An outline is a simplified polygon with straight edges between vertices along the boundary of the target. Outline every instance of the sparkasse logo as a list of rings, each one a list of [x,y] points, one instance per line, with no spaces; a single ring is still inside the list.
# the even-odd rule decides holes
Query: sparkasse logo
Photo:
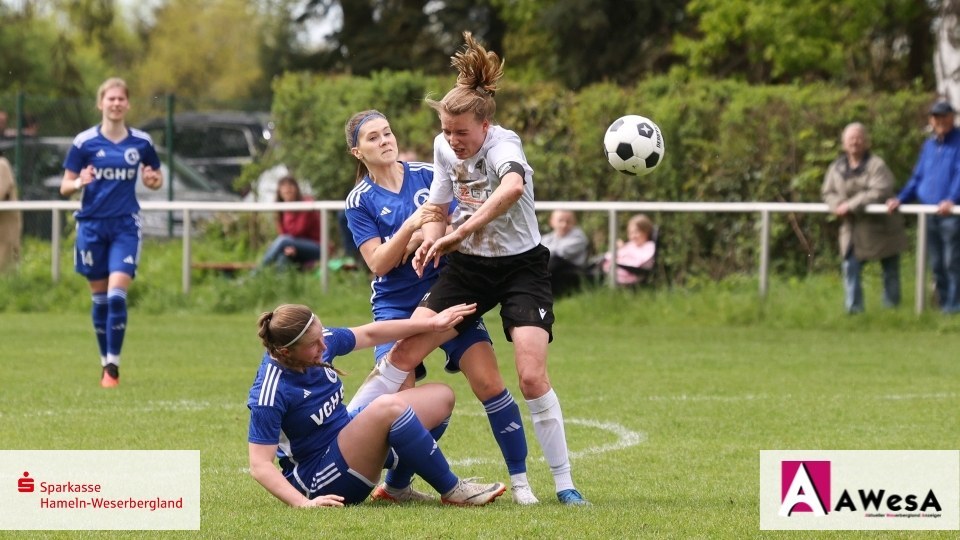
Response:
[[[34,490],[34,479],[30,478],[30,474],[27,470],[23,473],[23,477],[18,479],[17,488],[18,486],[18,492],[25,493],[32,493]]]

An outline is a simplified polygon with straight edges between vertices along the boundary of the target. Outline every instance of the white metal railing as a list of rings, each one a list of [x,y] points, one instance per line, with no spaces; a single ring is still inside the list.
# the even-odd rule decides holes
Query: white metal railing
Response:
[[[766,297],[769,286],[769,253],[770,215],[776,213],[830,213],[826,203],[674,202],[577,202],[541,201],[536,204],[536,211],[551,211],[555,209],[608,213],[608,235],[615,259],[616,245],[612,240],[618,237],[617,218],[620,212],[711,213],[760,213],[760,250],[758,276],[760,297]],[[234,202],[153,201],[141,203],[142,211],[181,211],[183,226],[182,286],[184,293],[189,293],[191,285],[191,211],[231,212],[268,212],[302,210],[313,210],[321,212],[321,258],[319,267],[322,291],[326,294],[328,287],[329,212],[344,209],[344,201],[321,201],[290,203],[238,203]],[[52,215],[51,270],[53,281],[60,281],[60,254],[62,222],[62,211],[79,210],[79,201],[0,201],[0,211],[50,211]],[[898,208],[901,214],[917,215],[915,310],[919,314],[925,307],[926,241],[926,222],[922,217],[936,212],[937,207],[933,205],[903,205]],[[886,213],[886,205],[872,204],[865,209],[869,213]],[[610,265],[608,285],[615,288],[615,265]],[[960,206],[953,209],[953,214],[960,215]]]

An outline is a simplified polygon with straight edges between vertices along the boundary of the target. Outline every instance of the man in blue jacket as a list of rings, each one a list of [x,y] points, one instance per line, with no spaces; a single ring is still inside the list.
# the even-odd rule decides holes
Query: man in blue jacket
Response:
[[[946,313],[960,313],[960,216],[952,214],[954,204],[960,201],[960,132],[955,127],[955,110],[948,101],[940,101],[931,106],[929,120],[933,134],[922,146],[919,157],[909,181],[896,197],[887,201],[888,210],[892,212],[902,203],[916,200],[920,204],[937,206],[936,214],[926,214],[927,234],[927,248],[941,310]]]

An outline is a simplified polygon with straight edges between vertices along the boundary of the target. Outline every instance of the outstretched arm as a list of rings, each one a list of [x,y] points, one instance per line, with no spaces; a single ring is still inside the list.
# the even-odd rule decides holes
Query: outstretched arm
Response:
[[[428,317],[409,319],[400,319],[374,322],[349,329],[354,333],[356,341],[355,349],[368,348],[382,343],[386,343],[414,335],[429,332],[442,332],[453,328],[468,316],[476,311],[476,304],[460,304]]]

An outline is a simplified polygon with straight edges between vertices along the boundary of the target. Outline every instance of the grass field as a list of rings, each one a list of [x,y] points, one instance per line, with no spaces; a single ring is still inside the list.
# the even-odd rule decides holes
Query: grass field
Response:
[[[706,292],[675,291],[636,296],[594,292],[557,304],[558,322],[550,359],[552,382],[562,400],[576,484],[595,505],[588,508],[563,508],[554,500],[552,480],[521,404],[528,431],[531,482],[544,503],[532,508],[518,507],[506,497],[483,509],[465,509],[426,505],[395,507],[372,503],[342,510],[285,508],[246,473],[247,392],[262,352],[255,336],[256,310],[224,315],[181,312],[166,315],[132,311],[123,360],[122,385],[113,391],[98,388],[99,364],[86,313],[1,313],[1,351],[5,365],[0,396],[0,438],[4,449],[197,449],[201,450],[202,538],[794,538],[954,538],[957,533],[759,532],[758,451],[777,449],[958,449],[960,323],[933,313],[917,318],[907,308],[850,318],[839,314],[839,283],[825,285],[779,284],[765,304],[758,303],[753,289],[715,287]],[[460,401],[441,445],[460,475],[506,480],[506,472],[480,407],[460,377],[441,373],[439,357],[427,359],[433,378],[453,385]],[[367,322],[363,288],[344,295],[311,296],[324,324],[345,326]],[[363,350],[341,360],[349,396],[366,374],[372,353]],[[509,344],[495,331],[496,346],[510,390],[518,397]],[[196,537],[196,532],[85,532],[82,537]],[[77,537],[77,532],[0,532],[0,537]],[[799,313],[784,306],[808,297],[812,307]],[[822,301],[818,291],[816,285],[831,289]]]

